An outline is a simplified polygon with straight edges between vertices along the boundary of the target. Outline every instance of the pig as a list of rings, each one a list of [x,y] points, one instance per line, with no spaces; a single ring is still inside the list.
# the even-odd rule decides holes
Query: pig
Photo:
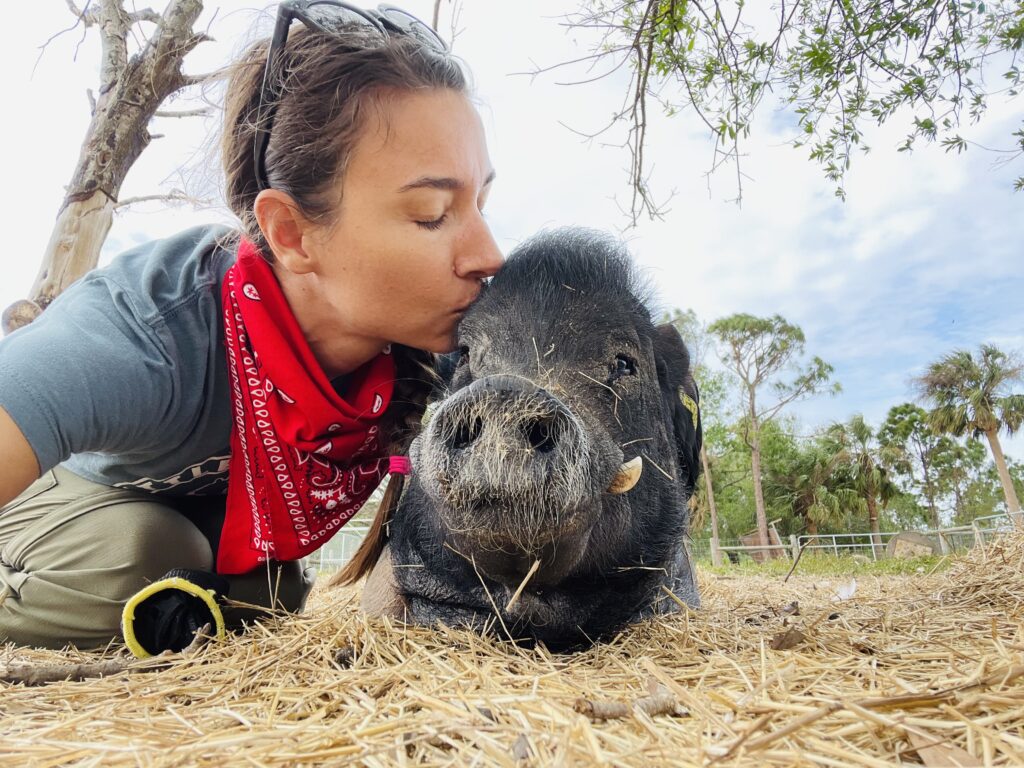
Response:
[[[466,626],[557,649],[580,647],[608,637],[635,621],[700,605],[694,572],[685,547],[691,498],[699,474],[702,431],[697,390],[686,345],[673,325],[655,323],[647,291],[623,245],[608,235],[580,228],[564,228],[538,234],[516,248],[459,325],[457,362],[450,382],[409,452],[413,471],[397,508],[363,546],[379,554],[363,591],[363,607],[371,614],[390,615],[411,623]]]

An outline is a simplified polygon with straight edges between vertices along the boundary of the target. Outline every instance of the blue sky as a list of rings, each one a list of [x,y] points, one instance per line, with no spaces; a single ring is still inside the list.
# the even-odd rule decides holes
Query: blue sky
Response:
[[[911,154],[895,152],[901,133],[899,124],[866,132],[872,152],[855,158],[847,183],[848,201],[840,202],[818,168],[787,144],[792,118],[768,109],[761,113],[743,163],[748,179],[741,208],[727,201],[737,193],[731,171],[704,177],[712,155],[709,137],[693,117],[651,118],[652,185],[659,195],[675,191],[667,217],[627,230],[627,157],[618,132],[587,142],[565,127],[592,133],[620,106],[627,83],[620,75],[585,86],[562,86],[557,82],[588,77],[584,70],[558,71],[533,78],[515,74],[586,54],[587,36],[565,31],[558,14],[574,10],[577,3],[529,0],[506,6],[480,0],[464,0],[455,49],[471,67],[498,177],[488,208],[499,244],[506,249],[541,228],[577,223],[621,233],[657,290],[664,307],[691,307],[708,322],[731,312],[779,313],[804,327],[808,351],[834,364],[843,394],[804,402],[793,410],[806,427],[862,412],[876,423],[891,406],[913,396],[908,381],[930,361],[955,347],[987,342],[1024,352],[1024,195],[1011,192],[1012,179],[1024,173],[1024,164],[993,169],[993,156],[974,148],[958,158],[924,145]],[[10,109],[0,134],[9,156],[4,197],[8,235],[0,302],[4,306],[28,291],[88,121],[85,88],[96,87],[98,48],[90,31],[73,62],[78,31],[54,41],[32,75],[38,45],[72,20],[63,0],[33,3],[0,53]],[[166,134],[147,150],[126,181],[123,197],[180,187],[204,196],[215,191],[214,164],[205,148],[216,129],[216,119],[160,120],[153,130]],[[218,42],[202,45],[186,62],[190,72],[208,71],[231,56],[244,39],[269,28],[269,20],[244,2],[208,3],[203,19]],[[118,215],[104,254],[196,223],[227,218],[222,208],[167,210],[151,203]],[[993,102],[989,119],[963,133],[987,146],[1005,146],[1022,117],[1022,102]],[[1024,437],[1008,442],[1009,455],[1024,461]],[[428,17],[433,3],[415,0],[406,7]]]

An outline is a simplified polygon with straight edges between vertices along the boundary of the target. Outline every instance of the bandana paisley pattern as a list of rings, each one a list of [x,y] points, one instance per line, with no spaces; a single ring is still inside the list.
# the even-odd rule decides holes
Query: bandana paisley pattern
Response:
[[[271,558],[279,561],[299,559],[322,546],[358,511],[389,470],[389,458],[381,453],[387,437],[380,434],[379,422],[391,401],[395,374],[395,363],[387,350],[350,375],[345,397],[338,395],[310,349],[270,267],[252,242],[242,239],[235,264],[227,271],[222,290],[225,344],[232,395],[233,420],[226,514],[217,556],[217,571],[226,574],[245,573]]]

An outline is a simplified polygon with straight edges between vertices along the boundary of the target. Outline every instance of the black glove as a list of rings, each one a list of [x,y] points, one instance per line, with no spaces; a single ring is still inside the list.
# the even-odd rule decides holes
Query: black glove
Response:
[[[167,650],[177,652],[187,647],[192,641],[197,631],[208,624],[217,638],[223,638],[226,633],[221,606],[230,586],[223,577],[207,572],[175,568],[159,580],[145,587],[127,601],[122,614],[122,633],[127,647],[137,658],[145,658]]]

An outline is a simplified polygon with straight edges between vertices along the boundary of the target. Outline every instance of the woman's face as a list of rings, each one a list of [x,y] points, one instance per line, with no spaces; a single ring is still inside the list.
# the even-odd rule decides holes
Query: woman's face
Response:
[[[381,101],[381,119],[369,118],[367,130],[357,143],[341,180],[341,200],[336,222],[311,239],[310,246],[317,251],[316,295],[337,320],[337,332],[387,344],[393,342],[438,353],[452,350],[456,324],[480,290],[482,280],[496,273],[504,260],[482,215],[494,174],[487,152],[483,128],[476,110],[465,96],[450,90],[432,90],[416,93],[397,94]]]

